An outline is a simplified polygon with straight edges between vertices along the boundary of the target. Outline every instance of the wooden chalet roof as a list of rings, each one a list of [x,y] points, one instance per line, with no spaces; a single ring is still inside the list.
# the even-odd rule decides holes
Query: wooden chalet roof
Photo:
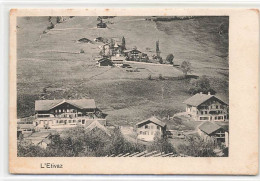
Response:
[[[197,107],[198,106],[210,99],[214,97],[215,98],[222,103],[226,105],[228,104],[226,103],[220,99],[213,95],[204,94],[200,93],[198,93],[194,95],[188,99],[183,102],[184,103],[188,105],[195,106]]]
[[[203,123],[200,127],[199,125],[199,129],[209,135],[218,130],[222,128],[222,127],[212,122],[206,121],[208,122]]]
[[[83,109],[92,109],[96,108],[95,102],[94,99],[87,99],[69,100],[61,99],[59,100],[36,100],[35,103],[35,111],[47,111],[56,107],[61,104],[66,103],[70,104],[78,108]]]
[[[167,125],[165,123],[161,121],[157,118],[153,116],[150,118],[137,123],[136,125],[140,125],[143,124],[147,122],[152,122],[162,127],[165,127]]]
[[[96,128],[97,128],[103,131],[108,135],[111,136],[107,128],[106,128],[102,125],[96,120],[92,122],[86,127],[86,131],[89,132]]]

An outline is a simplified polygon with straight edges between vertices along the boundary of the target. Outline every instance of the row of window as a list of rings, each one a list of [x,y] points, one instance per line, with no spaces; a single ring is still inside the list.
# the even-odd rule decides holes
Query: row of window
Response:
[[[200,111],[202,115],[204,114],[208,114],[208,111]],[[218,114],[222,114],[224,112],[222,111],[214,111]]]
[[[217,120],[222,120],[223,118],[223,116],[214,116],[216,117],[212,117],[212,119]],[[200,120],[209,120],[209,117],[200,117]]]
[[[145,125],[144,128],[147,129],[154,129],[155,128],[160,129],[160,126],[154,127],[153,125],[149,126],[150,125]]]
[[[149,134],[149,131],[141,131],[140,130],[139,135],[150,135],[148,134],[153,135],[157,132],[150,132]]]
[[[75,123],[79,122],[77,123],[80,123],[85,124],[85,120],[84,119],[82,120],[77,120],[79,121],[75,120],[41,120],[40,119],[39,124],[50,124],[48,123],[55,124],[53,123],[60,124]]]

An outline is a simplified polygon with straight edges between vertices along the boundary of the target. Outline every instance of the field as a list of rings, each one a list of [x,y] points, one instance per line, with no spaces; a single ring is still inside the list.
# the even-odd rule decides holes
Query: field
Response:
[[[154,115],[165,117],[184,110],[183,101],[189,97],[188,90],[190,83],[190,79],[183,80],[173,79],[182,75],[181,71],[173,66],[141,64],[130,63],[138,72],[128,72],[122,68],[96,67],[94,58],[98,55],[100,43],[80,43],[76,40],[87,38],[92,41],[96,38],[101,36],[109,39],[125,37],[127,50],[135,46],[141,51],[146,53],[150,56],[155,54],[155,42],[159,39],[161,54],[164,59],[170,53],[174,54],[174,63],[180,65],[182,61],[187,60],[191,62],[194,76],[208,75],[218,96],[224,100],[228,100],[228,33],[219,34],[218,30],[221,24],[228,24],[228,17],[202,17],[197,19],[183,20],[177,20],[169,22],[161,22],[145,21],[145,17],[116,17],[109,20],[108,29],[96,29],[97,17],[74,17],[55,25],[55,27],[46,33],[43,33],[49,25],[48,17],[20,17],[18,21],[17,71],[18,107],[18,118],[34,114],[34,101],[43,96],[48,99],[69,98],[80,98],[85,97],[94,98],[98,107],[104,112],[108,114],[107,120],[112,124],[127,125],[132,125],[138,121]],[[158,78],[159,74],[163,76],[163,81]],[[152,80],[148,80],[148,75],[152,75]],[[79,52],[84,49],[84,53]],[[46,87],[47,91],[43,91]]]

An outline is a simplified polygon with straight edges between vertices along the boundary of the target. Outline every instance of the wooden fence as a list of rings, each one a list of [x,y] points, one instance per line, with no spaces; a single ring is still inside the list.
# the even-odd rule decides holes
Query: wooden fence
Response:
[[[123,153],[115,155],[115,154],[104,156],[107,157],[188,157],[187,155],[181,154],[168,153],[153,151],[151,152],[145,151],[141,152],[129,153],[124,153],[123,155]]]

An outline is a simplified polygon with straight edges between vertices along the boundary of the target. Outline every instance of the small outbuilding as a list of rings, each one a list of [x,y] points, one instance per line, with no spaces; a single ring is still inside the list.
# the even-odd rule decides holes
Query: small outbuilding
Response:
[[[97,65],[100,66],[113,66],[113,64],[111,60],[108,58],[104,57],[97,60]]]
[[[207,142],[212,142],[216,144],[224,144],[227,148],[228,146],[228,130],[225,129],[221,126],[213,122],[208,121],[199,126],[198,133],[203,140]]]

